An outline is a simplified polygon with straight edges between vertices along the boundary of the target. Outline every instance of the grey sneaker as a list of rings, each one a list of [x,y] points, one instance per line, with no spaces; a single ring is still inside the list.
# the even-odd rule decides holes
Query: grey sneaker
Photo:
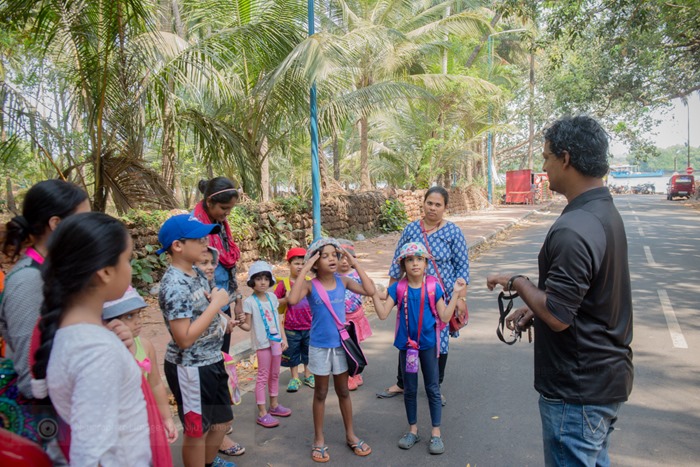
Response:
[[[442,439],[439,437],[433,436],[430,440],[429,449],[429,453],[435,455],[444,454],[445,448]]]
[[[402,436],[398,443],[399,448],[407,450],[414,446],[420,440],[420,436],[416,434],[410,433],[412,432],[408,432]]]
[[[446,406],[447,401],[446,400],[445,396],[441,394],[441,403],[443,407]]]

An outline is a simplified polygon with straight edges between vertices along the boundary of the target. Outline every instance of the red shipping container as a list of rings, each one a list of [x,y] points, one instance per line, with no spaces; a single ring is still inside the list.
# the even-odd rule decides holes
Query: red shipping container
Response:
[[[507,171],[506,174],[506,204],[533,204],[534,200],[534,189],[532,179],[532,171],[528,169],[521,170]]]

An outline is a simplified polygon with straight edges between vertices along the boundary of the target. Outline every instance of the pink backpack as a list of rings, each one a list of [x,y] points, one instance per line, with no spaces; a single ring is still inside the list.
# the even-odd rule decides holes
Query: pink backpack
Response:
[[[431,275],[427,275],[425,280],[430,308],[433,315],[436,321],[436,345],[438,356],[439,354],[439,345],[440,341],[439,334],[447,325],[439,317],[436,307],[436,290],[438,282],[437,278]],[[396,291],[397,301],[397,317],[395,335],[398,331],[400,321],[400,310],[403,305],[402,300],[406,292],[408,285],[407,278],[403,278],[398,282]]]

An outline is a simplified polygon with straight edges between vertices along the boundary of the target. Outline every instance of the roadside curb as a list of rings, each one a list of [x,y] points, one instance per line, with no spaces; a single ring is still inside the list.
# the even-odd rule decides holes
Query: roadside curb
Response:
[[[555,201],[550,201],[550,202],[528,212],[521,217],[513,221],[506,225],[499,228],[485,236],[480,236],[475,241],[468,245],[469,251],[470,252],[475,249],[488,242],[500,234],[520,224],[532,216],[550,208]]]

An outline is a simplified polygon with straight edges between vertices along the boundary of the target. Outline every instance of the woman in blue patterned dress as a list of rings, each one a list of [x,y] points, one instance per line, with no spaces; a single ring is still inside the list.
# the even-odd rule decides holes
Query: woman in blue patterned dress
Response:
[[[422,219],[414,221],[405,227],[397,244],[394,259],[398,256],[400,248],[408,242],[420,242],[427,245],[435,261],[428,261],[427,273],[440,279],[446,294],[446,301],[450,299],[456,279],[462,278],[469,284],[469,269],[468,246],[461,229],[451,222],[443,219],[448,203],[448,192],[442,187],[436,186],[429,189],[425,194],[423,208],[424,214]],[[449,327],[445,327],[440,336],[439,383],[443,382],[449,347]],[[403,393],[403,381],[401,368],[399,364],[396,384],[377,394],[378,398],[389,398]],[[400,268],[396,262],[392,260],[392,265],[389,271],[390,285],[400,279]],[[466,307],[466,287],[458,301],[458,309],[462,312]],[[443,396],[443,406],[447,402]]]

